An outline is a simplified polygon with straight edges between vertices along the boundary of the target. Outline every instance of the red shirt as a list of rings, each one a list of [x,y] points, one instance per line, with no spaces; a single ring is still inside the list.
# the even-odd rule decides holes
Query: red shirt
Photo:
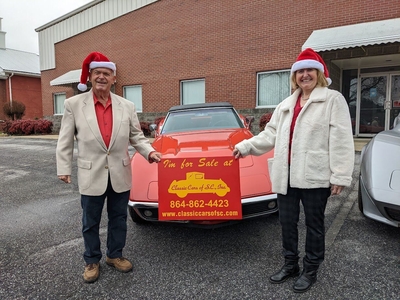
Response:
[[[293,134],[297,118],[300,113],[302,109],[302,108],[300,105],[300,94],[299,96],[296,103],[296,104],[294,108],[294,112],[290,129],[290,133],[289,148],[289,166],[290,164],[291,153],[291,149]]]
[[[107,148],[108,148],[110,143],[112,131],[113,122],[112,111],[112,104],[110,96],[107,101],[105,107],[100,101],[99,102],[97,98],[93,93],[95,110],[98,124],[103,140]]]

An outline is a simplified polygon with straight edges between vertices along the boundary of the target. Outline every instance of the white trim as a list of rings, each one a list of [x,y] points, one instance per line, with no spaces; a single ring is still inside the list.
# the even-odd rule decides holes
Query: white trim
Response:
[[[89,64],[89,69],[91,70],[97,68],[106,68],[110,69],[114,71],[116,70],[116,67],[114,63],[113,62],[109,62],[93,61]]]
[[[292,66],[291,70],[291,74],[292,74],[297,71],[303,69],[309,69],[307,68],[317,69],[324,73],[324,68],[323,64],[315,60],[309,59],[305,59],[295,62]]]
[[[60,42],[68,39],[84,32],[111,21],[124,15],[161,0],[94,0],[83,6],[34,30],[38,33],[40,60],[40,71],[50,70],[56,68],[55,49],[55,45]]]
[[[392,19],[342,26],[323,29],[318,30],[314,30],[303,45],[301,49],[312,48],[317,52],[354,47],[358,47],[377,44],[400,42],[400,18]]]
[[[55,86],[74,83],[79,83],[80,81],[81,69],[76,69],[78,70],[72,70],[50,81],[50,86]]]

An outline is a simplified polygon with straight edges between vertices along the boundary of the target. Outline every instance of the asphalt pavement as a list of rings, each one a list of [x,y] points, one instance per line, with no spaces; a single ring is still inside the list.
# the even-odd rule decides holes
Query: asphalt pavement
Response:
[[[150,224],[138,225],[129,220],[127,242],[123,254],[133,261],[134,271],[127,274],[117,272],[101,261],[101,276],[95,284],[84,284],[82,277],[83,271],[80,198],[75,176],[69,186],[61,182],[56,178],[55,157],[56,138],[36,138],[2,137],[0,144],[0,299],[208,299],[248,299],[252,300],[265,299],[378,299],[400,300],[400,229],[365,218],[358,209],[357,202],[360,151],[355,152],[355,167],[351,186],[344,189],[341,195],[329,199],[326,212],[326,258],[319,271],[318,280],[306,294],[295,294],[291,289],[294,279],[278,285],[269,284],[268,277],[282,265],[280,227],[277,215],[245,221],[235,225],[209,230]],[[299,225],[299,249],[303,256],[305,235],[304,216],[301,213]],[[100,230],[103,250],[106,244],[107,232],[106,212],[104,213]],[[76,163],[73,170],[76,175]]]

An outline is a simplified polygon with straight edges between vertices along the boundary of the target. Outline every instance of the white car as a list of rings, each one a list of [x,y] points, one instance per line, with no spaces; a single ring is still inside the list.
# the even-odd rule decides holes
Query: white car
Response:
[[[397,124],[395,128],[378,133],[370,142],[363,147],[361,154],[361,159],[358,198],[358,205],[361,212],[367,217],[392,226],[400,227],[400,124]]]

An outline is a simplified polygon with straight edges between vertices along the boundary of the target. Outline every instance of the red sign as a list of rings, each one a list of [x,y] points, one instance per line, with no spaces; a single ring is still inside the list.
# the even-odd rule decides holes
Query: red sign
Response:
[[[242,213],[239,171],[239,161],[230,156],[229,157],[197,158],[184,158],[162,159],[158,166],[158,170],[159,220],[225,220],[242,219]]]

